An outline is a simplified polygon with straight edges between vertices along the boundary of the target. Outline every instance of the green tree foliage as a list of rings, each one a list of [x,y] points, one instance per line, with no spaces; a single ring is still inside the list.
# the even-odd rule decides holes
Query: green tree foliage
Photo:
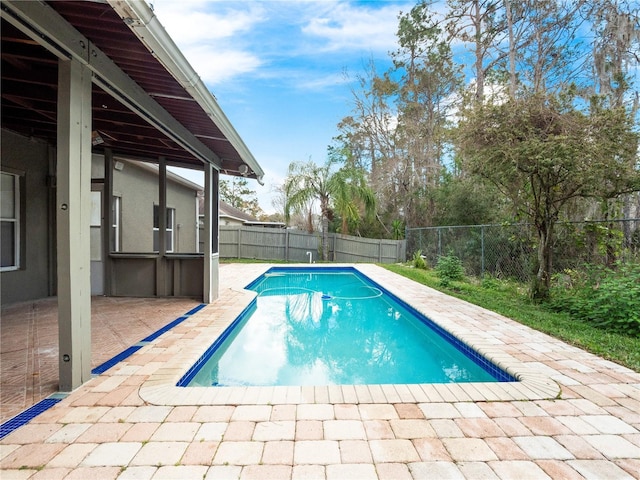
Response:
[[[230,180],[220,180],[219,185],[220,199],[232,206],[257,218],[262,214],[255,191],[250,189],[247,178],[241,177],[234,177]]]
[[[394,72],[389,74],[395,77],[400,76],[397,88],[398,121],[396,142],[401,152],[397,179],[399,180],[394,195],[403,199],[402,208],[406,219],[410,224],[432,223],[434,209],[433,194],[439,183],[443,170],[442,162],[448,138],[446,134],[452,106],[450,100],[461,84],[460,69],[454,62],[450,44],[444,38],[444,33],[439,21],[426,3],[419,3],[406,14],[400,16],[397,36],[400,48],[391,55],[394,62]]]
[[[359,78],[360,91],[354,91],[354,115],[345,118],[338,126],[341,132],[337,140],[348,147],[361,166],[369,168],[369,180],[376,194],[382,217],[387,217],[391,221],[399,218],[410,225],[430,225],[434,210],[433,196],[442,175],[444,151],[449,149],[447,130],[453,105],[451,101],[461,82],[461,67],[454,62],[451,48],[444,38],[444,32],[435,15],[426,3],[419,3],[409,12],[400,15],[397,35],[399,47],[391,56],[394,67],[380,76],[375,70],[375,66],[370,65],[366,76]],[[391,225],[387,223],[386,230],[390,230]]]
[[[602,44],[614,20],[625,27],[613,29],[629,40],[629,22],[618,22],[619,12],[612,2],[536,0],[508,1],[504,3],[502,22],[506,25],[508,62],[496,71],[508,72],[507,88],[495,88],[494,96],[468,103],[459,127],[459,147],[468,172],[491,180],[512,203],[521,217],[533,223],[538,235],[537,270],[533,279],[531,293],[534,299],[545,299],[549,294],[550,276],[553,270],[552,246],[555,240],[554,225],[579,198],[589,198],[603,202],[639,188],[637,162],[637,136],[633,133],[635,113],[605,95],[594,97],[593,79],[588,76],[591,52],[577,34],[585,25],[585,19],[593,16],[597,33],[591,45],[596,55],[596,72],[599,63],[611,66],[617,87],[625,91],[624,77],[612,49]],[[600,85],[608,76],[598,73]],[[610,61],[597,60],[599,53]],[[601,87],[602,94],[612,90]],[[626,92],[617,91],[620,99]]]
[[[375,210],[375,195],[369,187],[364,170],[356,165],[352,160],[348,150],[339,150],[330,147],[328,154],[330,163],[334,164],[343,163],[342,167],[334,173],[336,187],[333,193],[333,204],[334,210],[341,222],[340,233],[347,235],[350,231],[350,225],[357,229],[362,217],[361,212],[371,220]]]
[[[593,20],[593,27],[596,34],[593,43],[593,64],[594,80],[591,91],[604,99],[606,105],[627,110],[630,118],[637,121],[640,108],[640,97],[637,90],[637,72],[632,66],[637,66],[640,55],[640,25],[637,2],[626,0],[603,0],[599,2],[594,2],[585,13]],[[631,195],[616,197],[613,191],[603,206],[603,217],[614,218],[621,203],[624,218],[631,218]],[[627,160],[631,163],[635,163],[634,154]]]
[[[400,240],[404,238],[405,232],[403,222],[397,219],[391,223],[392,231],[392,238],[396,240]]]
[[[311,161],[291,163],[284,184],[286,202],[285,209],[285,218],[288,223],[291,211],[300,211],[307,208],[310,201],[318,201],[322,223],[322,260],[328,260],[328,235],[329,221],[333,219],[334,211],[339,210],[343,219],[353,218],[361,215],[357,207],[361,206],[366,215],[372,215],[375,210],[375,198],[373,192],[367,185],[362,170],[352,165],[347,165],[335,170],[335,159],[330,157],[323,165],[318,165]]]
[[[477,106],[465,113],[465,119],[460,125],[460,144],[468,170],[493,182],[513,204],[520,214],[534,224],[538,234],[538,267],[532,287],[532,297],[542,300],[548,296],[552,266],[552,246],[554,238],[554,227],[566,203],[577,197],[601,197],[604,192],[624,193],[640,188],[638,169],[625,160],[637,143],[626,112],[622,109],[604,109],[595,98],[588,111],[584,112],[576,107],[575,98],[568,94],[562,97],[541,94],[494,104],[488,104]]]
[[[558,220],[610,218],[635,216],[627,192],[638,192],[638,142],[640,99],[637,73],[640,62],[640,25],[636,2],[627,0],[448,0],[439,2],[424,0],[398,17],[398,49],[389,54],[394,67],[381,73],[371,60],[353,86],[353,112],[339,123],[331,170],[297,164],[291,173],[300,176],[305,169],[327,177],[341,165],[356,191],[368,186],[375,192],[377,209],[374,220],[355,215],[365,207],[354,192],[344,191],[344,197],[307,196],[320,202],[323,220],[334,213],[333,229],[362,233],[378,237],[399,237],[399,224],[409,227],[523,221],[533,223],[538,234],[537,262],[531,294],[536,298],[546,298],[553,266],[554,228]],[[308,187],[309,183],[297,185],[282,197]],[[300,204],[286,200],[286,204],[301,212]],[[359,171],[359,180],[354,182],[351,167]]]
[[[506,204],[498,190],[491,184],[477,177],[465,176],[456,176],[449,174],[445,174],[435,196],[436,211],[434,217],[434,223],[439,226],[462,225],[477,225],[500,222],[506,214],[510,206]]]

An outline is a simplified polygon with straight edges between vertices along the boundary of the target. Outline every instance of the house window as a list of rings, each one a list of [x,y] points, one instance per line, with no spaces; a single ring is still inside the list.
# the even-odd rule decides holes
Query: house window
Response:
[[[174,251],[174,238],[175,216],[175,208],[166,208],[166,219],[165,242],[166,252],[170,253]],[[154,205],[154,216],[153,239],[153,248],[155,252],[159,251],[159,223],[160,209],[158,205]]]
[[[18,175],[1,172],[0,195],[0,271],[18,270],[20,262],[19,254],[20,238],[20,179]]]
[[[118,252],[121,250],[120,229],[121,207],[121,197],[113,196],[112,199],[112,206],[111,204],[112,212],[111,239],[111,243],[110,247],[112,252]]]

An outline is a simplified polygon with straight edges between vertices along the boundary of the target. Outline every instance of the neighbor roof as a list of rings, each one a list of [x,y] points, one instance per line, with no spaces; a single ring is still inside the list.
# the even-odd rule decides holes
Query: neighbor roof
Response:
[[[237,175],[244,173],[243,164],[247,166],[246,176],[260,180],[264,172],[218,105],[216,100],[170,38],[146,2],[137,0],[25,2],[2,0],[2,127],[30,136],[47,139],[51,144],[56,144],[57,86],[58,58],[75,58],[83,62],[92,72],[92,129],[105,142],[94,147],[98,151],[108,147],[115,153],[133,158],[166,157],[167,164],[200,169],[204,162],[210,162],[223,173]]]
[[[245,212],[221,200],[219,202],[219,216],[232,218],[242,222],[247,222],[251,223],[260,222],[257,218],[252,215]]]

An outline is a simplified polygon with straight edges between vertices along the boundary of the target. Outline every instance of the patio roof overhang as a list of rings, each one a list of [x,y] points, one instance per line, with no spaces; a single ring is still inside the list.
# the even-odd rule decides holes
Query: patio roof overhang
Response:
[[[56,145],[57,113],[58,58],[78,60],[92,72],[92,129],[96,137],[94,152],[108,148],[119,155],[143,159],[163,157],[168,165],[199,169],[207,162],[224,174],[247,176],[261,181],[264,172],[225,115],[210,92],[168,35],[146,2],[133,0],[83,1],[51,1],[31,2],[2,0],[2,127],[29,136],[44,139]]]

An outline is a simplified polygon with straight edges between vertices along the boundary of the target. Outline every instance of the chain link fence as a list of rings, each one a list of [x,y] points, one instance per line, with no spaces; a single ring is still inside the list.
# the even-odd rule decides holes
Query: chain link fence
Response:
[[[462,261],[467,275],[480,277],[489,274],[495,277],[527,282],[537,269],[537,234],[532,224],[521,224],[497,225],[486,225],[407,228],[406,234],[408,259],[420,250],[429,266],[435,266],[440,256],[455,255]],[[565,222],[556,223],[553,248],[553,273],[571,269],[581,269],[586,264],[611,265],[617,261],[630,262],[640,262],[640,218],[632,219],[607,221]]]

